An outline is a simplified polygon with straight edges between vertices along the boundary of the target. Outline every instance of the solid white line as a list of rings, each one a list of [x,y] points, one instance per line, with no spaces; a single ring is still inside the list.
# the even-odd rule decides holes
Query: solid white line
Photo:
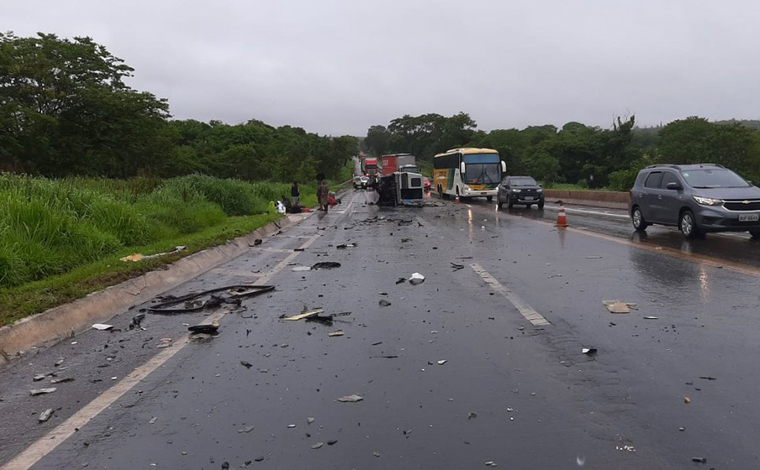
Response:
[[[525,319],[529,321],[535,326],[544,326],[551,325],[550,322],[516,294],[504,286],[486,271],[478,264],[472,264],[471,267],[493,290],[499,293],[507,299],[522,314]]]
[[[565,211],[571,213],[576,213],[594,215],[606,216],[616,218],[625,219],[629,219],[630,215],[615,213],[590,210],[579,209],[564,207]],[[546,205],[545,209],[553,210],[557,210],[560,208],[556,206],[552,206]]]
[[[109,407],[117,400],[157,369],[163,365],[189,343],[189,335],[184,335],[169,348],[164,349],[113,386],[94,399],[73,415],[50,431],[4,465],[0,470],[22,470],[30,468],[51,452],[77,431],[87,424],[101,412]],[[264,285],[275,275],[284,269],[300,252],[293,252],[269,272],[261,276],[253,285]],[[222,319],[227,312],[223,310],[206,317],[202,323],[209,324]],[[321,235],[315,234],[306,241],[300,248],[306,249],[314,243]]]

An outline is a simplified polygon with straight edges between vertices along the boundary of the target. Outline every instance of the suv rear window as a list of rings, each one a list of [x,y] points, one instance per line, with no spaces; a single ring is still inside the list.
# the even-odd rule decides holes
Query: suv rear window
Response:
[[[536,181],[532,178],[510,178],[509,180],[509,184],[513,186],[535,186],[537,185]]]
[[[651,172],[643,185],[647,188],[660,188],[660,184],[662,179],[662,172]]]

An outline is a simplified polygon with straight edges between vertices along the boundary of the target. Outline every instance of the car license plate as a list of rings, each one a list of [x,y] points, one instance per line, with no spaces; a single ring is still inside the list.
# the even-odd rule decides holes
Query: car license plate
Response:
[[[756,214],[740,214],[738,220],[741,222],[755,222],[759,220],[760,219],[760,215]]]
[[[533,201],[534,199],[534,197],[530,196],[526,196],[524,199],[524,200],[529,201]]]

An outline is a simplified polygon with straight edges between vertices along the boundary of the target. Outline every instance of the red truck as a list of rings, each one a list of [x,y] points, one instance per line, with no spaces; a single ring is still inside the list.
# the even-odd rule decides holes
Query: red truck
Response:
[[[371,157],[364,157],[362,161],[362,170],[364,174],[371,177],[378,175],[378,162],[377,158]]]
[[[419,173],[416,164],[416,158],[414,155],[407,153],[400,153],[396,154],[382,155],[381,160],[382,176],[393,174],[395,172],[402,172]]]

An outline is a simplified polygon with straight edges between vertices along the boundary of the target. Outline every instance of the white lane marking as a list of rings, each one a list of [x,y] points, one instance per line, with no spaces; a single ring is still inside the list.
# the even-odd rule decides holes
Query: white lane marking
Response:
[[[67,439],[138,384],[154,371],[163,365],[189,343],[189,335],[183,335],[172,347],[164,349],[113,386],[94,399],[65,421],[57,426],[17,455],[10,461],[1,467],[0,470],[24,470],[30,468],[55,449]],[[264,285],[302,252],[293,252],[269,272],[261,276],[253,285]],[[225,315],[226,311],[219,311],[204,319],[203,324],[209,324],[222,319]],[[312,245],[321,235],[316,233],[300,247],[305,249]]]
[[[542,326],[551,325],[550,322],[516,294],[504,286],[486,271],[478,264],[472,264],[471,267],[493,290],[499,293],[507,299],[522,314],[525,319],[529,321],[535,326]]]

